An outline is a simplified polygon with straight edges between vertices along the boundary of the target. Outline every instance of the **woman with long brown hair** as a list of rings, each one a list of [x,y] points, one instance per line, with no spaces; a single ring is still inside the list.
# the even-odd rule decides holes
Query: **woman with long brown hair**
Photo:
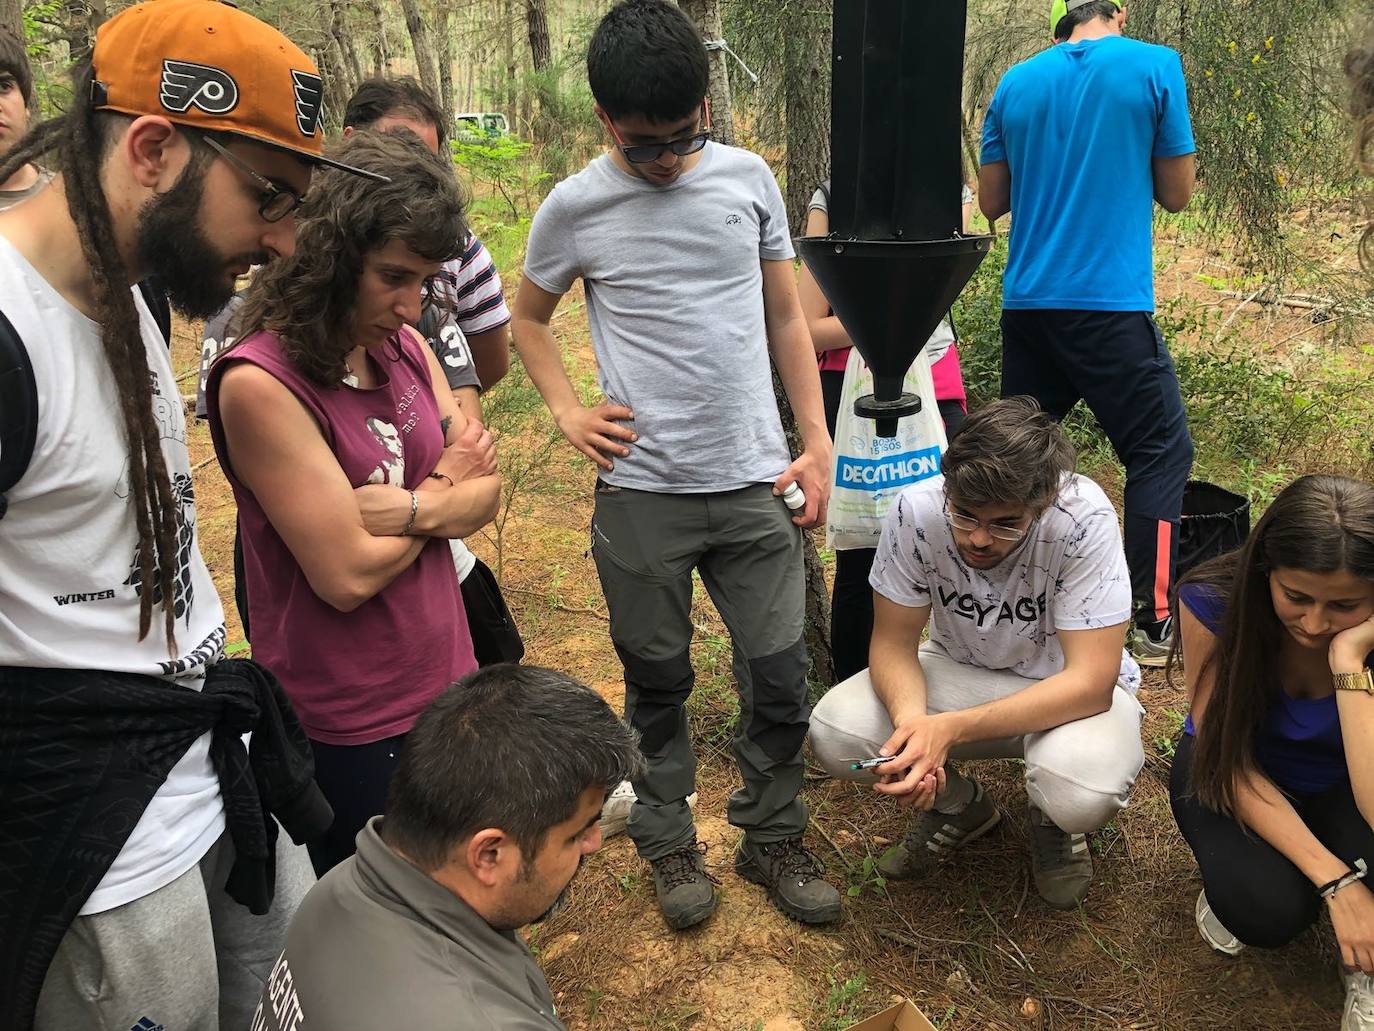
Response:
[[[476,665],[448,540],[473,533],[493,517],[500,497],[490,433],[460,413],[438,361],[415,330],[425,284],[466,239],[461,198],[452,169],[411,136],[358,132],[343,142],[337,153],[389,180],[381,184],[330,172],[316,177],[298,218],[295,253],[258,273],[237,320],[237,343],[211,368],[206,397],[216,449],[238,502],[254,655],[280,677],[313,744],[317,781],[336,811],[334,827],[310,849],[319,874],[353,853],[354,838],[368,818],[380,811],[404,736],[429,701]]]
[[[1171,801],[1175,818],[1200,867],[1204,888],[1195,905],[1198,930],[1212,948],[1235,956],[1245,945],[1272,948],[1286,944],[1315,922],[1323,908],[1329,913],[1348,976],[1343,1031],[1374,1030],[1374,896],[1364,875],[1374,855],[1374,687],[1369,665],[1374,649],[1374,487],[1338,476],[1305,476],[1287,487],[1267,510],[1240,551],[1212,560],[1188,575],[1178,589],[1175,611],[1191,711],[1172,766]]]

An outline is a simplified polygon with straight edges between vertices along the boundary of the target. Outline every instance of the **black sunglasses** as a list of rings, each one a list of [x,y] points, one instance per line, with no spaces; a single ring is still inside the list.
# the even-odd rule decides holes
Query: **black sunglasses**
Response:
[[[711,125],[709,103],[703,102],[704,122],[699,130],[689,135],[658,143],[628,145],[622,138],[610,118],[606,116],[606,123],[625,159],[632,164],[646,164],[658,160],[666,150],[678,156],[687,156],[703,149],[710,136]]]

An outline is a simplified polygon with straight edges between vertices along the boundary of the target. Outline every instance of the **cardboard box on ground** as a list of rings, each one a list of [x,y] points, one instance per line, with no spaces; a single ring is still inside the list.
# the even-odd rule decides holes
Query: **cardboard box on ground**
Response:
[[[934,1027],[909,1000],[893,1006],[865,1020],[851,1026],[845,1031],[937,1031]]]

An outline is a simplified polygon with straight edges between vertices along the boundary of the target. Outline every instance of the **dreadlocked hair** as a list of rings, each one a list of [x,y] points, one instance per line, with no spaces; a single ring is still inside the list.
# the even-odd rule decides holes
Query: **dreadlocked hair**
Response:
[[[111,213],[100,182],[101,165],[116,126],[127,119],[95,111],[91,98],[93,71],[88,61],[76,69],[73,102],[66,114],[37,125],[0,162],[0,183],[25,165],[51,154],[62,177],[67,204],[92,276],[101,342],[116,389],[129,456],[129,479],[138,537],[136,556],[140,600],[139,641],[149,634],[155,597],[161,599],[169,656],[177,653],[175,629],[178,510],[161,445],[161,431],[153,411],[148,359],[127,268],[116,244]]]

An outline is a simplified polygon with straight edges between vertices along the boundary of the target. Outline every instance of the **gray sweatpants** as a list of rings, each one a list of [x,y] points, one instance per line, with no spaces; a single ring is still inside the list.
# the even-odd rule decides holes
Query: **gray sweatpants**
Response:
[[[104,912],[77,917],[61,942],[46,977],[38,1002],[34,1031],[61,1031],[163,1027],[168,1031],[247,1031],[270,970],[283,948],[290,919],[315,878],[305,846],[295,846],[284,832],[279,833],[276,857],[276,889],[270,912],[256,917],[223,891],[235,856],[227,831],[197,865],[172,882],[145,897]]]
[[[732,747],[744,785],[729,798],[727,818],[756,842],[771,842],[802,834],[808,811],[798,797],[803,775],[802,747],[807,727],[807,659],[803,642],[804,576],[800,532],[769,484],[729,492],[706,494],[657,494],[598,484],[592,529],[593,553],[609,611],[612,639],[624,667],[627,720],[639,733],[649,769],[634,785],[638,800],[631,810],[626,829],[641,855],[652,861],[695,840],[694,820],[685,800],[695,789],[696,764],[684,706],[695,682],[690,660],[692,572],[695,568],[730,633],[741,712]]]
[[[1066,833],[1088,833],[1104,827],[1127,802],[1132,787],[1145,761],[1140,735],[1143,711],[1133,695],[1118,684],[1114,689],[1111,707],[1101,714],[1016,738],[984,741],[956,747],[950,756],[955,759],[1024,758],[1026,787],[1031,802]],[[813,753],[832,777],[871,783],[878,779],[872,773],[850,771],[851,759],[874,756],[893,731],[893,723],[873,688],[867,669],[832,688],[817,704],[811,718],[810,739]],[[963,710],[1003,698],[1036,683],[1007,670],[993,670],[956,663],[938,646],[928,642],[920,647],[920,661],[927,683],[927,709],[930,714]]]

